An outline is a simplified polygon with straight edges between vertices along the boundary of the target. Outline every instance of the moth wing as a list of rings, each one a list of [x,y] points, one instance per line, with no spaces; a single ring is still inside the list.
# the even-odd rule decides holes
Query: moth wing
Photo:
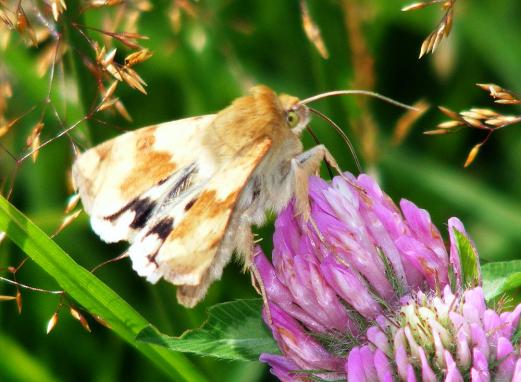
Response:
[[[236,210],[236,206],[242,191],[273,143],[269,137],[262,137],[243,148],[232,158],[223,164],[208,181],[202,189],[193,191],[192,195],[174,207],[166,221],[170,224],[172,216],[182,216],[181,220],[175,221],[169,233],[162,238],[152,226],[140,233],[129,250],[129,254],[133,261],[134,270],[151,281],[155,281],[161,277],[177,285],[181,285],[186,289],[178,288],[178,297],[183,305],[194,306],[205,293],[207,288],[212,281],[220,277],[224,266],[229,261],[235,247],[234,242],[236,232],[228,232],[232,216]],[[182,296],[184,290],[190,296]],[[156,228],[158,223],[154,223]]]
[[[145,225],[157,204],[157,200],[165,196],[175,179],[180,177],[192,168],[190,183],[201,183],[215,171],[212,160],[207,160],[208,153],[200,142],[204,132],[214,121],[216,115],[206,115],[159,124],[128,132],[86,151],[75,162],[72,169],[73,179],[81,197],[86,212],[91,215],[91,222],[94,230],[104,241],[113,242],[124,240],[132,240]],[[187,184],[181,184],[182,187],[186,188]]]

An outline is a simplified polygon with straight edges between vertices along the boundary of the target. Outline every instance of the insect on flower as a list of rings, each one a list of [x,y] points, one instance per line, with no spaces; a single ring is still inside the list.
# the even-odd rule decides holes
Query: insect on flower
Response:
[[[122,135],[89,150],[81,155],[73,165],[73,177],[95,232],[106,242],[129,241],[131,245],[128,252],[135,270],[153,284],[162,278],[178,286],[177,297],[181,304],[191,307],[200,301],[213,281],[220,278],[224,267],[230,260],[233,252],[237,252],[247,268],[251,263],[254,241],[250,226],[264,224],[266,210],[280,211],[295,196],[297,212],[306,218],[309,214],[308,197],[308,177],[317,172],[323,160],[339,171],[334,158],[322,144],[305,151],[299,137],[310,121],[310,112],[322,113],[310,108],[306,104],[325,97],[342,94],[360,94],[371,95],[403,107],[408,107],[371,92],[357,91],[341,91],[326,93],[300,101],[294,97],[283,94],[278,96],[266,86],[256,86],[245,96],[237,99],[228,107],[216,114],[194,117],[142,128]]]

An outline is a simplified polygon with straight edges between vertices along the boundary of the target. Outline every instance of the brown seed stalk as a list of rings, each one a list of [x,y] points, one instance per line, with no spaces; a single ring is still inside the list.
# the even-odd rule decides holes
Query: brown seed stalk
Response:
[[[485,108],[472,108],[458,113],[440,105],[439,110],[451,119],[438,124],[436,129],[424,132],[427,135],[436,135],[452,133],[462,128],[472,128],[487,131],[486,137],[472,148],[467,156],[464,167],[468,167],[476,158],[481,148],[488,140],[493,132],[505,127],[516,124],[521,123],[521,115],[511,115],[503,114],[491,109]],[[495,103],[504,104],[521,104],[521,96],[496,84],[487,83],[489,84],[475,84],[480,88],[488,92],[493,99]]]
[[[312,18],[310,14],[308,6],[306,0],[301,0],[300,4],[301,10],[301,15],[303,28],[306,35],[308,39],[313,45],[317,50],[322,58],[327,59],[329,58],[329,54],[326,46],[323,40],[320,29],[316,23]]]
[[[419,57],[420,58],[427,54],[435,51],[439,45],[442,39],[448,36],[452,28],[453,23],[454,7],[457,0],[434,0],[428,1],[417,2],[401,8],[403,12],[421,9],[434,5],[439,5],[444,9],[444,13],[436,28],[426,37],[421,46]]]

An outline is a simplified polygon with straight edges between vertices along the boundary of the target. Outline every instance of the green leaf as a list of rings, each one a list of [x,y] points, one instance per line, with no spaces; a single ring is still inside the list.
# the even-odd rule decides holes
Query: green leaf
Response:
[[[463,287],[474,287],[480,285],[480,272],[479,257],[474,247],[466,235],[454,228],[453,232],[456,239],[456,245],[460,259],[463,282]]]
[[[0,231],[6,232],[7,236],[38,265],[54,278],[63,290],[80,304],[90,313],[99,317],[109,324],[113,331],[130,344],[136,348],[175,380],[202,381],[207,381],[183,355],[171,352],[143,343],[136,342],[135,337],[142,329],[150,324],[126,302],[105,284],[84,268],[80,266],[40,229],[5,199],[0,195]]]
[[[514,261],[497,262],[486,264],[482,266],[482,270],[483,288],[487,301],[494,300],[505,295],[511,298],[520,294],[521,288],[521,260],[512,260]],[[514,304],[521,302],[521,300],[518,296],[517,299],[510,301]]]
[[[188,331],[179,337],[171,337],[160,333],[151,326],[144,329],[138,336],[138,340],[165,346],[171,350],[185,352],[231,360],[256,361],[261,353],[279,353],[279,349],[271,334],[263,323],[261,315],[262,299],[247,299],[218,304],[208,309],[208,319],[199,329]]]

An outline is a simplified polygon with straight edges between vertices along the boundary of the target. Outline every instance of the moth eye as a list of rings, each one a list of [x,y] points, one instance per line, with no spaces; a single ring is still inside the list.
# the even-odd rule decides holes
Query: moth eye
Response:
[[[299,117],[296,111],[289,111],[287,114],[287,122],[290,128],[294,128],[298,123],[299,121]]]

